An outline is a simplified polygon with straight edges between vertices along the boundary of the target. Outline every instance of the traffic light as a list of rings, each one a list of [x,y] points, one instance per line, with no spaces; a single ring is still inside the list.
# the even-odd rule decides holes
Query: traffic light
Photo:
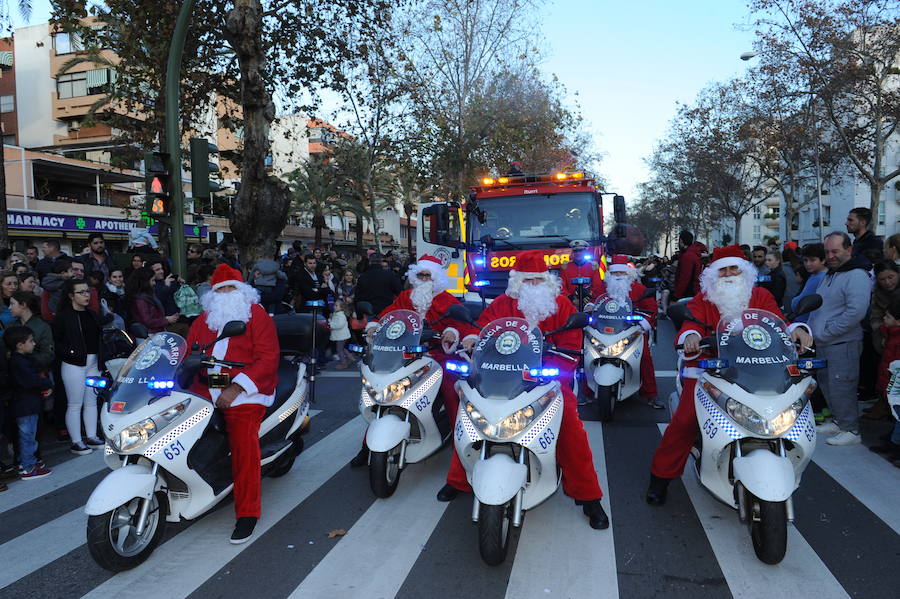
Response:
[[[170,214],[171,206],[171,196],[169,192],[169,174],[167,166],[169,159],[169,155],[161,152],[147,152],[144,157],[145,187],[145,195],[147,203],[146,211],[152,216],[164,216]]]
[[[202,138],[190,138],[192,197],[206,200],[210,199],[211,194],[222,190],[222,186],[215,181],[210,181],[210,174],[220,172],[217,164],[209,160],[210,153],[218,153],[218,148],[207,140]]]

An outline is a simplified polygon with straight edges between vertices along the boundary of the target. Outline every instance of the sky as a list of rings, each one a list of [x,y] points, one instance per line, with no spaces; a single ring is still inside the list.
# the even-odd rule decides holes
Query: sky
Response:
[[[738,59],[740,54],[751,49],[755,34],[745,0],[549,0],[543,10],[542,27],[544,61],[542,65],[544,72],[556,74],[567,89],[570,104],[577,101],[599,152],[604,155],[600,169],[608,184],[607,191],[620,193],[630,200],[635,199],[637,184],[649,178],[644,159],[649,157],[657,140],[661,138],[679,103],[689,103],[708,82],[727,79],[743,72],[748,65]],[[32,25],[48,19],[49,0],[33,0]],[[24,25],[11,6],[16,26]]]

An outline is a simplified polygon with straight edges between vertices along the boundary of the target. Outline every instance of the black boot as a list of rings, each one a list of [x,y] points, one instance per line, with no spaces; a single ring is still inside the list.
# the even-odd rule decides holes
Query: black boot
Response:
[[[369,450],[364,446],[360,451],[350,462],[351,468],[355,468],[364,466],[368,465]]]
[[[666,501],[667,489],[671,479],[661,478],[651,474],[651,479],[646,496],[646,500],[648,504],[659,506],[663,505]]]
[[[437,500],[441,502],[447,502],[451,501],[457,497],[459,490],[449,484],[445,484],[439,491],[437,494]]]
[[[230,543],[235,544],[241,544],[247,541],[252,535],[258,519],[254,517],[241,517],[237,519],[233,534],[230,539]]]
[[[601,502],[598,498],[597,500],[589,501],[583,503],[583,512],[589,519],[590,526],[595,529],[601,530],[609,528],[609,520],[607,515],[601,505]]]

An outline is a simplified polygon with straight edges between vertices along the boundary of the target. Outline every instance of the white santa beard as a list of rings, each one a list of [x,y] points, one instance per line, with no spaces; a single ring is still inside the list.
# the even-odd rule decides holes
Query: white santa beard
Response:
[[[202,301],[203,307],[206,314],[206,321],[209,329],[217,332],[221,330],[228,321],[238,320],[244,322],[249,322],[251,315],[251,307],[254,302],[240,289],[229,292],[212,292],[204,294]]]
[[[629,301],[630,289],[632,285],[632,281],[630,277],[626,276],[618,276],[612,275],[607,278],[606,284],[607,294],[620,304],[623,304]]]
[[[517,300],[519,308],[523,313],[530,326],[535,327],[542,321],[556,313],[557,309],[556,296],[556,290],[549,285],[545,283],[539,284],[523,284],[518,291],[518,296]]]
[[[741,313],[748,307],[752,292],[753,286],[741,275],[719,277],[705,290],[708,297],[718,309],[722,317],[727,320],[732,320],[740,317]]]
[[[417,280],[413,287],[410,299],[417,312],[424,316],[430,308],[434,295],[434,286],[432,281],[427,281]]]

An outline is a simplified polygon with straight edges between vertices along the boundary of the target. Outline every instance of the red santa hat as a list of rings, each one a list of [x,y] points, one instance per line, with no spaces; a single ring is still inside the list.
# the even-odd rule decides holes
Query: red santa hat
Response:
[[[427,254],[420,257],[416,263],[410,266],[407,270],[407,277],[411,285],[415,285],[415,280],[419,272],[424,270],[430,272],[434,283],[434,288],[437,293],[447,289],[449,280],[439,258]]]
[[[546,276],[549,274],[546,262],[544,258],[544,252],[541,250],[528,250],[519,255],[515,264],[515,268],[511,271],[512,273],[527,274],[528,278],[538,278],[534,276],[542,274]]]
[[[226,286],[233,286],[237,287],[243,283],[243,277],[241,272],[225,264],[220,264],[214,271],[211,282],[211,286],[213,290]]]
[[[738,244],[727,246],[714,249],[712,260],[708,267],[715,271],[730,266],[739,266],[743,270],[751,264],[746,260],[744,253]]]
[[[628,272],[636,270],[635,265],[629,261],[629,260],[626,256],[617,254],[613,256],[611,263],[608,266],[608,272]]]

